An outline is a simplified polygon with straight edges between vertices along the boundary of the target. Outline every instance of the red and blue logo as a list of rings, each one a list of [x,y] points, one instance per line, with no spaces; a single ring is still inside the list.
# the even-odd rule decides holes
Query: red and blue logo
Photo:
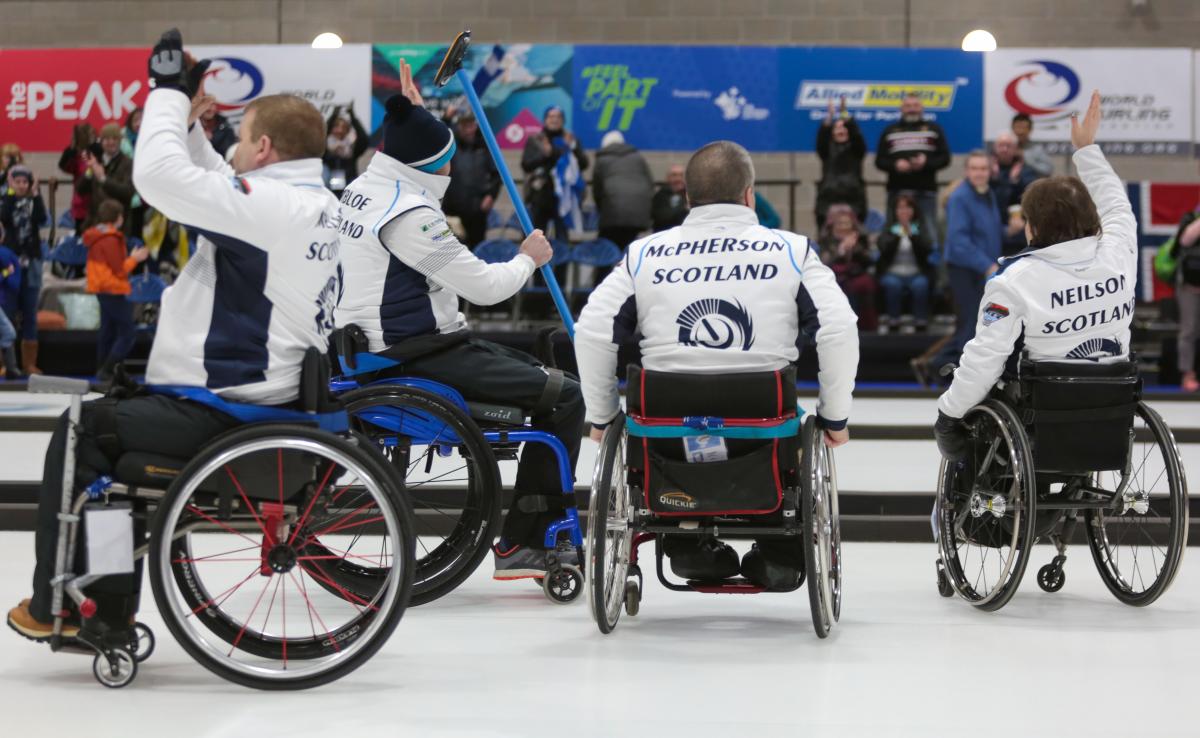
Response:
[[[219,57],[214,59],[212,65],[205,75],[205,92],[217,98],[217,110],[225,112],[240,110],[262,93],[264,86],[264,75],[256,65],[248,60],[236,57]]]
[[[1036,67],[1013,78],[1005,88],[1005,99],[1008,105],[1017,112],[1044,119],[1054,119],[1069,116],[1066,106],[1079,95],[1081,85],[1078,73],[1063,63],[1046,60],[1034,60],[1025,64]]]

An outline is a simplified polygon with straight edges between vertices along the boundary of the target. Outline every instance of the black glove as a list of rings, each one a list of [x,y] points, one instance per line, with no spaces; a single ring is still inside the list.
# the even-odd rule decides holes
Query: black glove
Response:
[[[206,72],[212,63],[212,59],[203,59],[194,63],[191,69],[187,73],[188,88],[186,92],[191,98],[195,97],[199,90]]]
[[[961,419],[952,418],[939,411],[939,415],[934,427],[934,432],[939,450],[943,457],[950,461],[958,461],[966,458],[968,443],[968,433],[966,425]]]
[[[149,76],[155,88],[175,89],[189,94],[187,73],[181,33],[175,27],[164,32],[154,47],[148,61]]]

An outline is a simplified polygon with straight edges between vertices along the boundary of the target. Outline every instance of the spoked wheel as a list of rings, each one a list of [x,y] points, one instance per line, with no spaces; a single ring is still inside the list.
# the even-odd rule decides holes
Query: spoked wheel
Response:
[[[143,623],[138,622],[134,624],[131,633],[130,651],[134,654],[136,661],[140,663],[148,659],[155,650],[156,640],[152,630]]]
[[[824,444],[823,434],[816,424],[815,416],[810,416],[805,422],[801,434],[801,480],[804,547],[810,605],[815,633],[821,638],[826,638],[840,617],[842,591],[842,564],[840,526],[835,469],[831,452]]]
[[[1035,516],[1034,473],[1030,443],[1019,420],[1009,407],[997,401],[989,400],[971,410],[963,417],[971,434],[967,459],[952,463],[943,460],[940,471],[937,504],[939,544],[949,580],[956,592],[974,606],[990,611],[997,610],[1009,601],[1017,589],[1024,573],[1033,541]]]
[[[625,477],[625,449],[624,416],[618,416],[605,431],[598,454],[593,479],[588,521],[586,550],[590,556],[588,596],[590,609],[601,633],[610,633],[616,626],[623,606],[627,605],[627,579],[633,534],[630,528],[633,512]],[[630,614],[637,613],[636,602]]]
[[[179,475],[160,504],[151,538],[151,582],[156,602],[171,633],[189,654],[212,672],[242,685],[264,689],[303,689],[333,681],[360,666],[384,644],[403,614],[411,592],[414,552],[412,515],[394,485],[392,473],[363,438],[344,438],[301,426],[260,425],[228,433],[199,454]],[[327,573],[342,560],[380,572],[379,584],[368,598],[342,588]]]
[[[96,679],[103,685],[110,688],[123,688],[132,682],[137,674],[138,659],[129,650],[118,648],[96,654],[93,663],[93,673]]]
[[[1095,488],[1112,494],[1114,507],[1104,510],[1089,510],[1086,517],[1088,541],[1096,565],[1107,587],[1121,601],[1132,606],[1144,606],[1153,602],[1167,590],[1176,574],[1187,542],[1189,516],[1186,480],[1173,436],[1159,415],[1144,403],[1140,403],[1135,417],[1126,469],[1118,472],[1098,472],[1093,478]]]
[[[454,590],[474,572],[490,549],[501,522],[501,484],[495,457],[476,425],[462,410],[435,394],[400,385],[365,387],[342,396],[355,428],[373,440],[403,480],[403,489],[415,512],[418,553],[411,605],[416,606],[435,600]],[[378,573],[350,562],[338,565],[330,577],[359,596],[370,596]]]

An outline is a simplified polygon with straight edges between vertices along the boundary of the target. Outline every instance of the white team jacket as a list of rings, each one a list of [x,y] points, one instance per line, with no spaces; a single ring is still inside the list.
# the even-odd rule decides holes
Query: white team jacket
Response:
[[[984,399],[1000,377],[1020,338],[1031,360],[1111,362],[1128,357],[1137,272],[1137,225],[1123,184],[1095,144],[1076,151],[1073,158],[1079,174],[1096,205],[1101,221],[1102,234],[1027,251],[1003,260],[1001,270],[987,282],[974,338],[966,346],[951,386],[939,399],[939,410],[956,419]]]
[[[351,183],[342,195],[339,226],[347,291],[338,310],[338,325],[357,324],[368,336],[371,352],[378,352],[405,339],[427,334],[456,332],[466,328],[465,318],[458,310],[459,296],[474,304],[491,305],[513,296],[526,282],[536,268],[532,259],[522,253],[507,263],[488,264],[473,255],[451,232],[439,205],[449,182],[449,177],[425,173],[377,151],[365,172]]]
[[[798,359],[801,335],[815,336],[820,368],[818,414],[836,429],[848,420],[858,360],[857,319],[831,270],[822,263],[803,236],[761,227],[753,210],[739,205],[718,204],[694,208],[682,225],[630,244],[626,257],[591,295],[577,325],[575,349],[590,423],[606,424],[618,413],[617,352],[620,341],[639,333],[644,368],[658,371],[707,374],[740,373],[781,369]]]
[[[326,348],[342,286],[337,233],[333,228],[337,199],[322,186],[320,159],[286,161],[238,176],[210,146],[199,125],[186,131],[190,102],[184,93],[168,89],[153,90],[147,99],[134,162],[134,183],[143,200],[172,220],[195,227],[202,233],[196,250],[176,282],[163,295],[161,312],[147,371],[147,383],[205,386],[226,399],[257,404],[281,404],[297,399],[302,357],[308,347]]]

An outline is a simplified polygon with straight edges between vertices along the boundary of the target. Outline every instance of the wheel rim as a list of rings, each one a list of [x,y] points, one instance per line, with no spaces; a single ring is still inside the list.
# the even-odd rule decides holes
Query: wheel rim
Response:
[[[840,548],[840,527],[835,524],[836,494],[832,469],[832,458],[823,441],[823,434],[818,431],[812,434],[811,446],[808,450],[812,459],[810,478],[812,504],[807,512],[809,519],[807,529],[811,538],[807,545],[814,546],[817,554],[814,558],[817,570],[807,573],[811,587],[815,587],[818,595],[818,612],[823,630],[827,632],[840,615],[841,573]]]
[[[1020,577],[1029,541],[1022,540],[1022,531],[1027,522],[1027,479],[1031,469],[1010,426],[993,407],[981,404],[965,416],[976,438],[991,438],[989,444],[978,441],[970,443],[970,458],[960,465],[943,460],[940,471],[938,496],[939,542],[950,581],[959,595],[977,605],[986,605],[1007,593]],[[967,469],[977,470],[970,490],[963,490],[961,482]],[[987,542],[981,542],[981,530],[994,535]],[[994,432],[984,432],[984,426],[994,427]]]
[[[129,652],[123,649],[118,649],[111,652],[113,659],[112,663],[106,654],[97,654],[94,661],[94,673],[97,679],[104,685],[110,687],[119,687],[124,686],[130,682],[136,674],[136,658]]]
[[[594,614],[603,617],[609,629],[616,624],[624,604],[625,586],[631,551],[632,537],[629,524],[631,506],[624,471],[625,447],[625,433],[611,425],[602,442],[605,447],[612,443],[611,460],[607,458],[607,448],[602,448],[594,473],[589,518],[587,547],[592,554],[593,563],[590,572],[602,589],[603,601],[597,609],[596,586],[588,587],[590,605]],[[599,510],[602,503],[605,509]]]
[[[161,539],[155,542],[165,598],[173,633],[189,642],[212,663],[249,677],[272,680],[298,680],[333,670],[370,645],[397,605],[406,558],[399,522],[387,491],[356,459],[334,446],[309,439],[274,437],[248,441],[218,453],[201,466],[169,500]],[[336,586],[322,571],[334,559],[360,561],[387,574],[369,599],[343,590],[334,595],[327,588]],[[277,491],[237,479],[249,466],[234,466],[254,455],[256,467],[265,460],[261,455],[276,456],[279,471]],[[293,494],[285,488],[285,468],[290,459],[310,458],[317,484],[304,487],[305,495],[292,505]],[[223,517],[213,492],[214,478],[232,481],[240,513]],[[312,554],[313,543],[319,543],[329,554]]]
[[[841,540],[840,517],[836,471],[832,449],[825,447],[822,441],[822,452],[825,462],[824,466],[827,476],[827,492],[830,528],[828,548],[830,559],[830,601],[832,618],[836,623],[840,618],[843,590],[843,564],[841,552]]]
[[[1168,588],[1178,569],[1179,559],[1187,541],[1187,500],[1186,485],[1173,436],[1153,410],[1140,404],[1130,436],[1130,448],[1127,470],[1096,472],[1092,477],[1093,486],[1114,496],[1115,509],[1091,511],[1087,519],[1089,544],[1104,581],[1114,593],[1135,604],[1147,604]],[[1084,499],[1104,499],[1104,494],[1090,494]]]
[[[431,413],[394,402],[385,396],[351,401],[348,408],[357,430],[371,439],[404,481],[404,490],[414,509],[414,524],[418,549],[414,572],[414,587],[417,592],[435,586],[438,581],[454,574],[472,558],[488,525],[484,500],[486,493],[475,461],[466,453],[461,439],[447,420],[433,417]],[[419,426],[431,432],[417,440],[388,428],[396,423],[406,423],[409,417],[420,418]],[[370,422],[371,409],[386,409],[389,415],[377,420],[383,426]],[[459,506],[447,493],[465,488],[466,492]],[[438,524],[453,520],[453,527],[448,534],[439,533]]]

